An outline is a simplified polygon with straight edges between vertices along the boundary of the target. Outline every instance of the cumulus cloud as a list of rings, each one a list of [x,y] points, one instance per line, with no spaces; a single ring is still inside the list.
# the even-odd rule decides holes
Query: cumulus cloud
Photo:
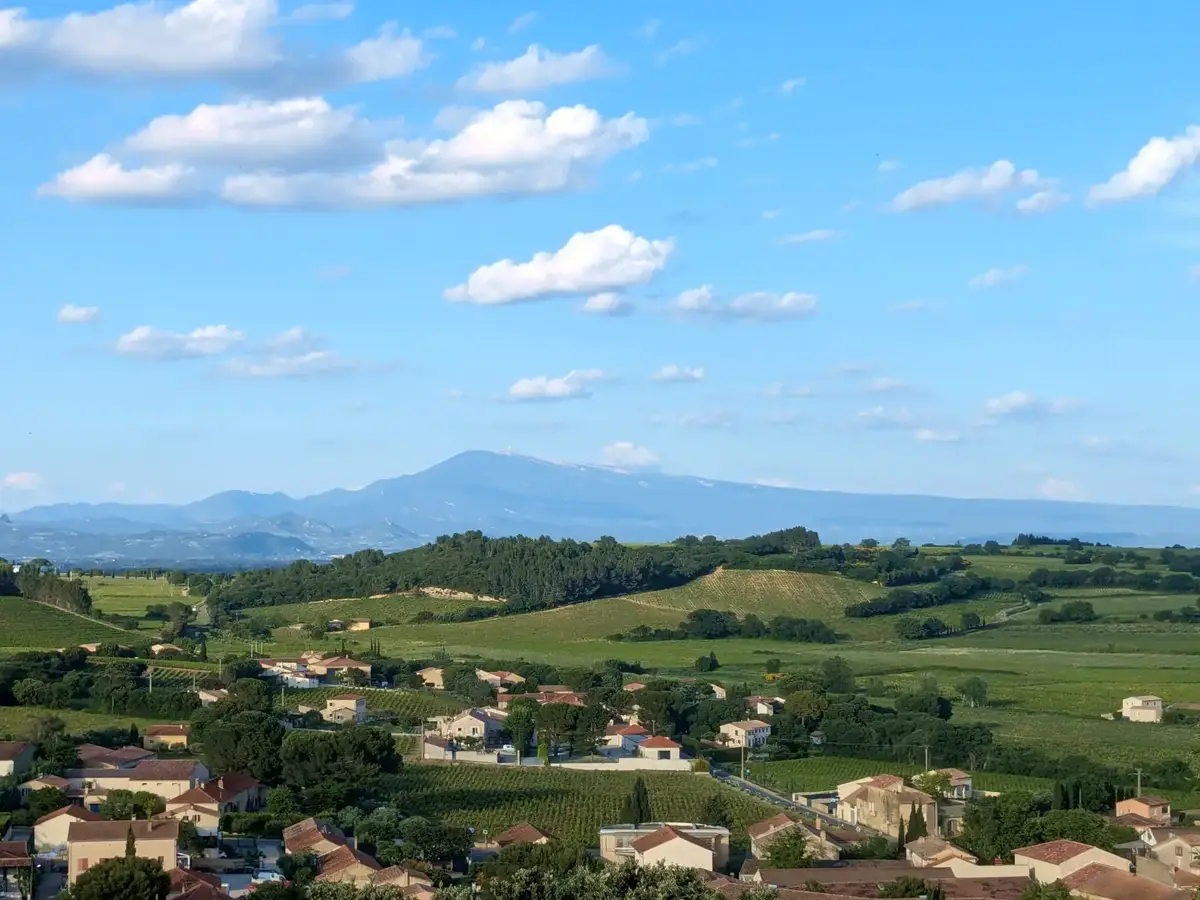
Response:
[[[376,37],[367,39],[345,50],[345,64],[350,81],[368,83],[404,77],[428,64],[430,57],[425,54],[422,41],[406,30],[399,30],[395,23],[385,23]]]
[[[251,355],[230,359],[220,370],[227,375],[249,378],[301,378],[345,373],[362,367],[359,361],[348,359],[327,348],[323,338],[297,325],[265,341],[260,351]]]
[[[727,303],[719,302],[711,285],[704,284],[697,288],[686,290],[679,294],[672,305],[677,312],[692,315],[702,315],[759,321],[779,321],[800,318],[813,314],[818,301],[815,295],[796,292],[779,293],[763,291],[740,294]]]
[[[799,88],[803,87],[806,83],[806,78],[802,77],[786,79],[779,87],[780,94],[789,95]]]
[[[648,281],[665,266],[673,250],[672,240],[652,240],[640,237],[616,224],[595,231],[575,233],[559,251],[536,253],[529,262],[518,263],[508,259],[480,267],[465,282],[444,292],[446,299],[485,305],[502,304],[557,295],[606,291]]]
[[[992,268],[970,279],[968,283],[971,288],[988,288],[1001,286],[1012,282],[1019,278],[1027,272],[1027,267],[1023,265],[1018,265],[1006,268]]]
[[[520,378],[508,388],[508,398],[515,401],[560,400],[590,397],[589,385],[605,377],[600,369],[589,369],[585,370],[572,370],[562,377],[539,376]]]
[[[1036,215],[1050,212],[1069,202],[1069,195],[1055,189],[1050,189],[1036,192],[1029,196],[1018,200],[1016,204],[1016,210],[1025,215]]]
[[[697,382],[703,380],[705,376],[705,369],[701,367],[680,366],[676,364],[669,364],[663,366],[652,374],[650,379],[660,382]]]
[[[968,200],[986,199],[1008,192],[1035,187],[1042,182],[1036,170],[1018,170],[1008,160],[999,160],[986,169],[964,169],[950,176],[922,181],[900,193],[893,200],[891,206],[895,211],[909,211],[932,206],[942,206]]]
[[[457,86],[463,90],[485,93],[514,93],[538,91],[554,86],[576,83],[617,74],[621,69],[609,60],[598,45],[591,45],[572,53],[557,54],[535,43],[522,55],[509,61],[488,63],[459,79]]]
[[[22,491],[32,491],[38,489],[41,484],[41,476],[33,472],[12,472],[4,475],[0,480],[0,488]]]
[[[1200,159],[1200,126],[1189,126],[1182,134],[1171,138],[1155,137],[1149,140],[1128,163],[1125,169],[1112,175],[1106,182],[1092,186],[1087,195],[1088,203],[1094,205],[1123,201],[1155,195]]]
[[[632,314],[634,307],[619,294],[615,292],[602,292],[589,297],[580,308],[581,311],[588,314],[612,317],[619,317]]]
[[[101,153],[79,166],[66,170],[38,188],[38,194],[83,203],[106,203],[147,204],[170,203],[188,199],[195,195],[194,168],[176,163],[127,169],[109,154]]]
[[[1042,481],[1038,489],[1039,494],[1046,499],[1064,501],[1080,501],[1084,499],[1084,492],[1072,481],[1054,477],[1050,477]]]
[[[91,322],[99,316],[100,308],[96,306],[79,306],[68,303],[59,309],[56,316],[58,322],[66,324],[75,324]]]
[[[602,465],[623,469],[645,469],[658,467],[660,461],[659,456],[646,447],[627,441],[616,441],[605,446],[602,451]]]
[[[222,324],[197,328],[190,332],[182,333],[163,330],[150,326],[139,326],[119,337],[115,345],[115,351],[121,354],[159,360],[217,356],[226,352],[245,338],[243,333]]]
[[[804,244],[832,240],[842,236],[842,232],[829,229],[816,229],[786,236],[780,240],[782,244]]]
[[[1070,398],[1043,399],[1030,392],[1018,390],[985,401],[983,410],[986,422],[994,423],[999,420],[1009,418],[1035,418],[1053,415],[1062,415],[1076,411],[1082,406],[1080,401]]]

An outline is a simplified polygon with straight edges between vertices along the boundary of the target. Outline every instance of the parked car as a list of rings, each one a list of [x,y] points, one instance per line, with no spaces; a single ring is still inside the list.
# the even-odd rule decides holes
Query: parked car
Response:
[[[252,878],[252,883],[262,883],[266,882],[283,883],[285,882],[283,875],[277,871],[261,869],[254,872]]]

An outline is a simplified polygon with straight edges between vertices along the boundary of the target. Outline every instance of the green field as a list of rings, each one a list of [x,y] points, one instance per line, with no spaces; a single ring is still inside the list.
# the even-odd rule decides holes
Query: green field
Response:
[[[314,623],[337,619],[347,622],[356,618],[370,618],[374,625],[405,625],[421,612],[445,613],[459,611],[471,606],[488,606],[481,602],[439,599],[421,594],[396,594],[377,597],[320,601],[255,608],[245,611],[248,617],[272,627],[279,627],[300,623]],[[355,637],[362,637],[361,633],[355,633]]]
[[[815,757],[810,759],[755,763],[749,767],[750,780],[786,795],[795,792],[812,792],[836,789],[838,784],[880,774],[890,774],[908,778],[925,770],[923,765],[839,757]],[[1016,790],[1049,791],[1054,783],[1048,779],[984,772],[973,772],[972,777],[975,790],[995,791]]]
[[[577,772],[554,769],[480,766],[462,763],[407,766],[397,779],[404,809],[415,815],[436,815],[451,823],[494,834],[525,820],[565,841],[581,845],[595,845],[599,827],[619,823],[620,810],[637,776],[632,773]],[[707,775],[640,773],[649,792],[652,818],[662,821],[698,821],[708,796],[718,792],[725,796],[734,821],[734,836],[744,834],[746,826],[778,813],[778,808],[722,785]]]
[[[95,608],[105,613],[133,616],[143,616],[148,605],[168,603],[172,601],[189,602],[184,588],[170,585],[165,578],[157,579],[89,576],[82,579],[87,586]]]
[[[100,622],[20,598],[0,596],[0,647],[13,650],[22,649],[48,650],[105,640],[119,640],[129,637],[130,633],[104,624]]]
[[[36,720],[50,718],[62,719],[69,733],[80,734],[93,730],[99,730],[117,727],[127,727],[133,723],[141,730],[150,725],[160,724],[159,720],[148,719],[121,715],[113,716],[85,711],[50,709],[35,707],[8,707],[0,706],[0,736],[23,737],[27,735],[30,727]]]

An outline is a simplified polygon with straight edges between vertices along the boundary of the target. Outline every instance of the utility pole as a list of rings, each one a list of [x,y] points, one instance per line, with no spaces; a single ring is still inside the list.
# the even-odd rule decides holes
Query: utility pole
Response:
[[[153,689],[153,667],[148,668],[149,686],[148,693],[152,695]]]
[[[1136,796],[1140,798],[1142,795],[1141,782],[1143,771],[1139,768],[1134,771],[1137,777],[1137,794]]]
[[[930,771],[930,748],[928,744],[924,745],[925,763],[925,771],[928,772]]]
[[[744,781],[746,772],[746,763],[745,759],[746,753],[746,748],[744,740],[741,747],[741,769],[740,776]]]

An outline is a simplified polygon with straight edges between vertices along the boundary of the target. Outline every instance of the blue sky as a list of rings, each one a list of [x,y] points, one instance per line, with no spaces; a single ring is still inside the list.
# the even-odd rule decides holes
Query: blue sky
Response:
[[[0,293],[7,341],[0,361],[9,425],[0,447],[0,510],[60,500],[190,500],[227,487],[305,493],[413,472],[461,450],[477,448],[812,488],[1197,505],[1196,333],[1200,332],[1200,191],[1189,171],[1200,157],[1200,98],[1193,84],[1199,7],[1171,2],[1154,17],[1122,5],[1012,3],[998,16],[959,7],[874,3],[851,14],[831,5],[767,2],[736,18],[714,3],[611,3],[597,16],[577,4],[281,4],[266,0],[199,0],[187,6],[42,3],[0,13],[0,206]]]

